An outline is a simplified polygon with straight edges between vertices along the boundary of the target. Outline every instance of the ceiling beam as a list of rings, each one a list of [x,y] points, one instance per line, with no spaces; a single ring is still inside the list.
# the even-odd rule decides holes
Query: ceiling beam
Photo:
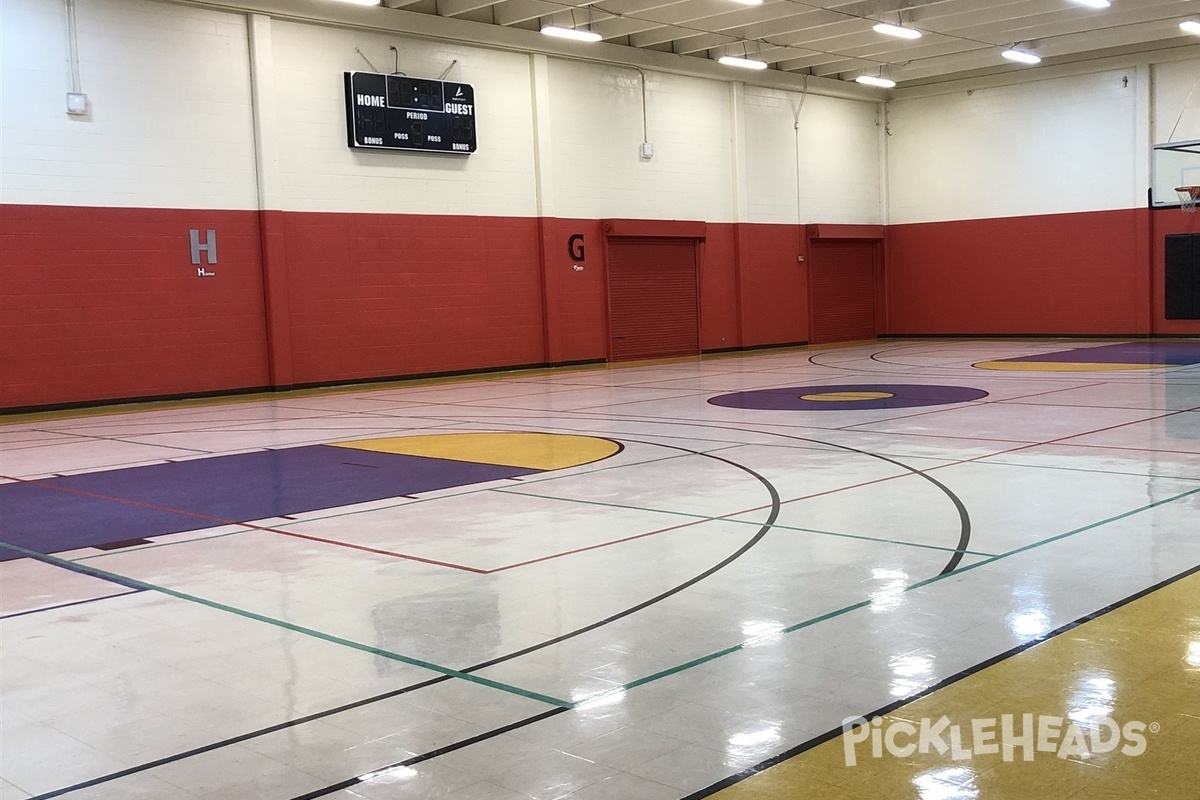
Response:
[[[494,5],[504,0],[436,0],[437,13],[444,17],[454,17]],[[400,0],[400,2],[416,2],[420,0]]]
[[[846,82],[796,76],[775,70],[747,71],[725,67],[707,59],[692,58],[606,43],[587,44],[554,39],[533,31],[403,10],[328,2],[324,0],[166,0],[177,4],[242,13],[265,14],[273,19],[324,24],[388,34],[398,34],[474,47],[528,54],[539,54],[575,61],[621,66],[725,82],[734,82],[788,91],[808,91],[814,94],[872,103],[878,102],[888,96],[885,92]]]

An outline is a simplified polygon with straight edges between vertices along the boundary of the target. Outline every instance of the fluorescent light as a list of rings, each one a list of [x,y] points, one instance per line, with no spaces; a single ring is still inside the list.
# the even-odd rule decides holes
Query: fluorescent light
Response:
[[[855,79],[857,83],[883,88],[894,88],[896,84],[894,80],[887,78],[868,75],[860,75]]]
[[[1097,9],[1106,8],[1110,6],[1109,0],[1073,0],[1075,3]]]
[[[555,26],[543,26],[540,31],[545,35],[585,42],[596,42],[601,41],[602,37],[600,34],[590,31],[571,28],[566,28]]]
[[[1196,35],[1200,35],[1200,22],[1192,20],[1188,20],[1181,23],[1179,27],[1184,31]]]
[[[746,5],[758,5],[762,4],[764,0],[732,0],[734,2]]]
[[[1005,49],[1001,55],[1007,59],[1021,63],[1028,64],[1037,64],[1041,62],[1041,58],[1035,54],[1026,51],[1014,49]]]
[[[901,38],[912,39],[921,38],[922,34],[920,31],[913,28],[905,27],[881,22],[873,26],[874,30],[879,33]]]
[[[372,6],[376,6],[381,4],[381,0],[340,0],[338,1],[357,5]]]
[[[752,59],[730,56],[723,56],[718,59],[718,63],[729,66],[754,69],[766,69],[769,65],[765,62]]]

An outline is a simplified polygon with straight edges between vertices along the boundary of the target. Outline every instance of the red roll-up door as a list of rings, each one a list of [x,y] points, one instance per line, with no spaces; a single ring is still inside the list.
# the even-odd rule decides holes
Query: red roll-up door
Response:
[[[876,338],[875,319],[875,244],[871,242],[845,241],[831,242],[813,241],[810,254],[810,286],[812,331],[810,340],[813,344],[871,339]]]
[[[609,238],[608,253],[608,273],[611,344],[611,360],[617,361],[699,354],[699,314],[696,239]]]

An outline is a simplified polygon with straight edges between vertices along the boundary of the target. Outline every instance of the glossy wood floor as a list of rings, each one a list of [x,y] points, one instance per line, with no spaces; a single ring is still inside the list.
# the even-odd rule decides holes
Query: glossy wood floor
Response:
[[[590,368],[9,418],[0,421],[0,605],[3,663],[0,798],[446,798],[450,800],[678,800],[685,797],[1087,798],[1188,797],[1199,746],[1200,602],[1194,570],[1200,563],[1200,343],[1029,341],[899,341],[771,352],[619,368]],[[1004,715],[1048,728],[1031,761],[999,732]],[[844,720],[869,720],[843,735]]]

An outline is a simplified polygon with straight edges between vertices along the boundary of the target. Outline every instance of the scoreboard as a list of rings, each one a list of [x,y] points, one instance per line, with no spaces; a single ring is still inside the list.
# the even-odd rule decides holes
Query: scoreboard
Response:
[[[402,75],[353,71],[344,73],[348,135],[348,145],[352,148],[422,151],[468,155],[476,150],[475,106],[473,88],[467,84],[406,77]]]

